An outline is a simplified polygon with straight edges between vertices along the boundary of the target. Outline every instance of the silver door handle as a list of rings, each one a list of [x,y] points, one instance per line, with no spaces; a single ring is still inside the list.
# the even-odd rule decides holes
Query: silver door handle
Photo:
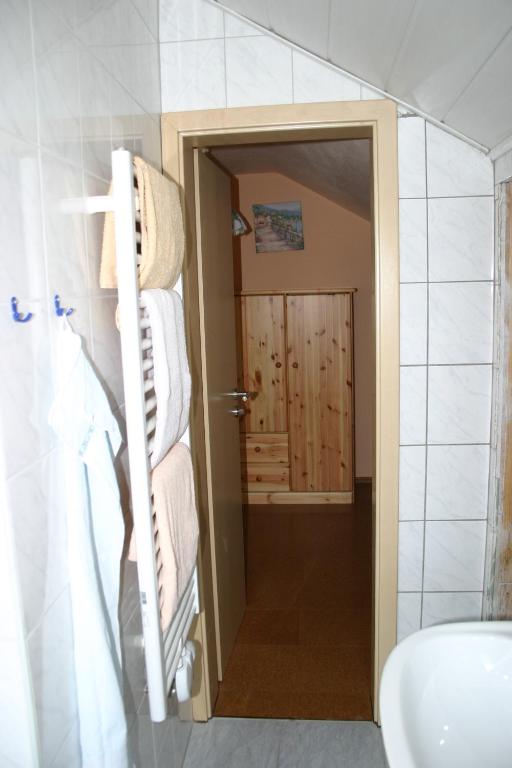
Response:
[[[229,409],[228,412],[229,413],[236,417],[241,417],[245,415],[245,409],[243,408],[235,408],[233,409]]]
[[[227,396],[235,398],[241,398],[242,402],[246,402],[250,399],[256,396],[257,392],[232,390],[231,392],[227,393],[226,392]]]

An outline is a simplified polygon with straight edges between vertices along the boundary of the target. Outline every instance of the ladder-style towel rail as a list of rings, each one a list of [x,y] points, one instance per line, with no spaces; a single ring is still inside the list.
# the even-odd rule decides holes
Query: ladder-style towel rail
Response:
[[[131,152],[122,149],[112,151],[112,195],[68,201],[67,210],[91,213],[112,211],[114,216],[119,313],[118,317],[121,343],[132,512],[133,515],[149,704],[151,719],[156,722],[164,720],[167,713],[167,698],[182,655],[193,618],[199,611],[197,568],[193,573],[169,626],[162,633],[160,609],[160,591],[158,582],[159,556],[152,501],[149,457],[153,449],[157,405],[154,387],[152,349],[150,324],[140,295],[137,270],[140,259],[140,233],[136,230],[140,215]]]

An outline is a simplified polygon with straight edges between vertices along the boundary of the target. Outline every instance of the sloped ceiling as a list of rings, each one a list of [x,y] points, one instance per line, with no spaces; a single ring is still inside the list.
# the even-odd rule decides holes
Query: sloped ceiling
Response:
[[[488,148],[492,148],[512,137],[512,0],[219,0],[219,4],[235,11],[286,39],[327,60],[411,106],[434,117]]]
[[[211,148],[211,153],[224,167],[234,175],[262,172],[276,172],[284,175],[365,218],[370,220],[370,140],[345,140],[236,146]]]

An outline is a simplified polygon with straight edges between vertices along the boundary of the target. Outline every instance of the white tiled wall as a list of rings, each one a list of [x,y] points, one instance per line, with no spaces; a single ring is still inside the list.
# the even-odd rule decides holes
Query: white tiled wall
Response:
[[[399,120],[399,167],[401,290],[401,349],[402,411],[400,465],[399,639],[419,628],[443,621],[481,617],[488,491],[493,325],[493,232],[494,220],[493,171],[491,162],[476,150],[415,116]]]
[[[118,335],[114,321],[116,294],[99,289],[98,276],[103,217],[62,214],[60,203],[64,198],[107,193],[110,174],[110,151],[121,145],[133,149],[158,166],[161,158],[158,23],[158,0],[97,0],[83,4],[56,0],[8,0],[2,4],[0,71],[0,235],[2,247],[2,293],[0,297],[0,340],[3,364],[0,368],[0,443],[5,442],[6,487],[10,509],[8,519],[14,535],[16,566],[22,593],[24,629],[37,710],[37,721],[43,766],[80,766],[75,694],[66,553],[65,507],[62,496],[60,456],[46,418],[55,389],[52,355],[55,321],[52,309],[52,295],[59,291],[64,305],[76,308],[71,320],[106,385],[112,404],[121,420],[123,399]],[[181,765],[190,726],[172,718],[157,728],[150,725],[144,697],[141,652],[133,650],[133,634],[139,632],[135,565],[128,566],[125,574],[123,611],[127,680],[126,702],[137,766]],[[16,728],[2,729],[2,754],[9,754],[8,734],[20,740],[28,722],[26,712]],[[17,295],[22,312],[32,311],[35,317],[25,325],[12,322],[9,301]],[[7,652],[8,645],[2,644],[2,670],[8,666]],[[13,682],[8,700],[15,703],[18,689]],[[28,759],[8,764],[29,766]],[[2,699],[8,688],[2,685]]]
[[[400,638],[422,626],[445,620],[481,616],[489,446],[492,344],[493,244],[493,172],[490,160],[467,144],[414,116],[399,119],[401,334],[401,430],[399,604],[398,631]],[[163,111],[329,100],[376,98],[375,94],[334,70],[235,19],[201,0],[161,0],[161,70]]]

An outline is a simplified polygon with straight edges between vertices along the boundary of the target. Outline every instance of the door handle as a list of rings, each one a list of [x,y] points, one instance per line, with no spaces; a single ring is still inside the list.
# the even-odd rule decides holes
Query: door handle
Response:
[[[226,393],[228,397],[239,398],[243,401],[241,402],[246,402],[250,399],[254,398],[257,394],[257,392],[251,391],[239,391],[235,389],[228,393]]]
[[[228,409],[228,413],[229,413],[236,417],[241,417],[245,415],[245,409],[241,407],[241,408]]]

